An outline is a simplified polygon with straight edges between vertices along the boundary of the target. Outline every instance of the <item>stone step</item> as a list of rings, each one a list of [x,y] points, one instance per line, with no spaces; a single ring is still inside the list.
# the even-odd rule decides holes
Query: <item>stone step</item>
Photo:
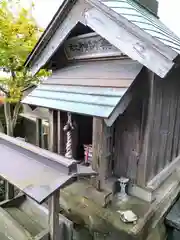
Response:
[[[0,208],[0,240],[3,239],[4,240],[8,239],[13,240],[27,240],[32,239],[32,237],[29,233],[29,232],[24,229],[16,220],[12,218],[10,214],[4,210],[5,209]],[[2,235],[2,238],[1,237]]]
[[[11,216],[14,219],[26,230],[34,237],[44,230],[41,225],[32,219],[24,212],[18,208],[14,207],[9,207],[11,208],[5,208],[5,212],[6,210]]]

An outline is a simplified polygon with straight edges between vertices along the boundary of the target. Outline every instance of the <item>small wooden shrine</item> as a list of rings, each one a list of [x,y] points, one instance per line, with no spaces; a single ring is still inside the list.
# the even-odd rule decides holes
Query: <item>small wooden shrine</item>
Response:
[[[157,1],[136,0],[109,1],[103,0],[79,0],[73,1],[65,0],[62,4],[54,17],[25,63],[35,75],[41,68],[52,69],[52,75],[21,101],[32,107],[43,107],[49,109],[49,150],[65,156],[67,158],[76,160],[80,166],[90,164],[99,175],[92,178],[88,183],[97,194],[79,193],[79,189],[83,189],[81,180],[76,184],[77,188],[67,187],[74,196],[84,196],[103,206],[107,205],[119,189],[119,180],[121,190],[127,185],[127,193],[134,199],[139,199],[139,209],[144,209],[141,213],[134,207],[139,219],[135,227],[127,227],[122,224],[115,212],[112,219],[106,220],[115,229],[130,235],[138,236],[145,240],[151,230],[157,226],[177,196],[180,189],[179,171],[180,161],[180,99],[179,95],[180,89],[179,77],[180,71],[180,39],[161,22],[157,16]],[[66,198],[67,203],[73,198]],[[103,196],[99,202],[99,195]],[[82,201],[77,199],[77,204]],[[39,135],[42,130],[38,130]],[[71,211],[76,210],[72,207]]]
[[[6,200],[0,203],[0,239],[5,240],[11,239],[14,240],[53,240],[64,239],[65,230],[64,227],[70,225],[72,232],[73,226],[69,220],[59,214],[59,201],[60,189],[76,181],[79,175],[86,177],[96,173],[95,172],[84,168],[78,167],[74,160],[68,160],[63,157],[25,142],[21,140],[13,138],[1,133],[0,136],[0,148],[2,160],[0,167],[0,176],[11,185],[16,187],[20,192],[20,194],[14,198]],[[47,204],[44,206],[40,206],[44,201]]]

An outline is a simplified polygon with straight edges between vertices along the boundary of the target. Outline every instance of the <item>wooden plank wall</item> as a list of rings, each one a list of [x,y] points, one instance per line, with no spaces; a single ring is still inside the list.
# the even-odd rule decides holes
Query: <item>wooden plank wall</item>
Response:
[[[141,134],[142,128],[141,130],[142,108],[142,103],[143,102],[139,101],[136,103],[132,103],[128,108],[124,115],[118,118],[115,124],[115,138],[114,161],[114,172],[115,176],[119,177],[121,176],[128,177],[132,180],[136,180],[137,171],[137,167],[140,154]]]
[[[114,174],[119,177],[122,176],[128,177],[140,186],[144,186],[152,179],[156,176],[180,154],[180,82],[178,78],[180,74],[179,69],[173,74],[169,75],[166,79],[161,79],[157,76],[151,75],[151,77],[141,75],[142,80],[145,79],[136,85],[139,89],[139,95],[133,98],[133,100],[124,115],[118,118],[115,123],[115,138],[114,161]]]
[[[134,85],[134,89],[136,89],[136,93],[133,97],[133,101],[130,104],[127,109],[122,116],[119,116],[115,123],[115,128],[114,151],[114,175],[118,177],[122,176],[130,178],[132,181],[136,182],[138,169],[138,165],[140,157],[142,152],[146,122],[147,115],[148,99],[149,95],[148,94],[149,89],[148,88],[148,82],[147,73],[145,70],[136,81]]]
[[[141,81],[137,84],[136,89],[139,88],[139,92],[138,96],[134,97],[132,102],[123,116],[118,118],[115,124],[115,139],[114,162],[114,174],[119,177],[122,176],[128,177],[139,185],[144,186],[152,179],[156,176],[180,154],[180,82],[178,78],[180,74],[179,69],[173,74],[169,75],[166,79],[162,79],[149,73],[149,78],[147,74],[141,75]]]
[[[146,181],[150,180],[159,173],[175,159],[180,153],[180,82],[178,78],[179,72],[175,72],[174,74],[163,80],[155,76],[153,92],[153,99],[152,115],[153,115],[150,133],[149,137],[148,156],[148,166],[146,176]]]

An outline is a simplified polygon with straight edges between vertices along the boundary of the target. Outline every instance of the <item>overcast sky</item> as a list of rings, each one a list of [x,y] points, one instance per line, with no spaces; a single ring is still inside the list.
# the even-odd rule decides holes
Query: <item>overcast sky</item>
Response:
[[[159,15],[162,21],[170,28],[180,37],[180,25],[178,24],[180,21],[180,0],[159,0]],[[60,5],[62,1],[63,0],[34,0],[35,4],[35,9],[33,13],[38,23],[44,28],[48,25],[49,21],[50,21]],[[25,3],[32,1],[30,0],[23,0]]]

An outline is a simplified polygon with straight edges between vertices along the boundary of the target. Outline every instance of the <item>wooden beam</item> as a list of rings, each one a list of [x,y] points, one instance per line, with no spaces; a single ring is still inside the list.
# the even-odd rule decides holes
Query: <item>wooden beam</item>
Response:
[[[113,45],[119,49],[125,54],[129,56],[131,59],[136,60],[161,77],[165,77],[170,70],[174,64],[171,60],[167,58],[161,53],[155,49],[153,45],[139,37],[134,34],[126,29],[106,15],[101,11],[100,11],[95,8],[86,11],[85,16],[86,24],[96,32],[106,39]]]
[[[180,167],[180,155],[176,158],[175,158],[173,162],[172,162],[166,167],[157,175],[151,180],[147,183],[147,188],[153,190],[157,189],[170,175],[176,171],[179,171]]]
[[[49,228],[50,236],[50,240],[60,240],[60,234],[59,217],[59,213],[60,209],[59,204],[60,192],[58,189],[52,196],[49,200]]]
[[[150,163],[151,159],[148,157],[150,146],[149,147],[150,141],[150,137],[153,121],[154,102],[154,73],[148,70],[146,75],[148,79],[149,87],[149,95],[148,104],[147,119],[146,126],[143,143],[142,152],[138,163],[137,182],[138,185],[143,187],[146,186],[147,179],[148,167],[150,167]]]

